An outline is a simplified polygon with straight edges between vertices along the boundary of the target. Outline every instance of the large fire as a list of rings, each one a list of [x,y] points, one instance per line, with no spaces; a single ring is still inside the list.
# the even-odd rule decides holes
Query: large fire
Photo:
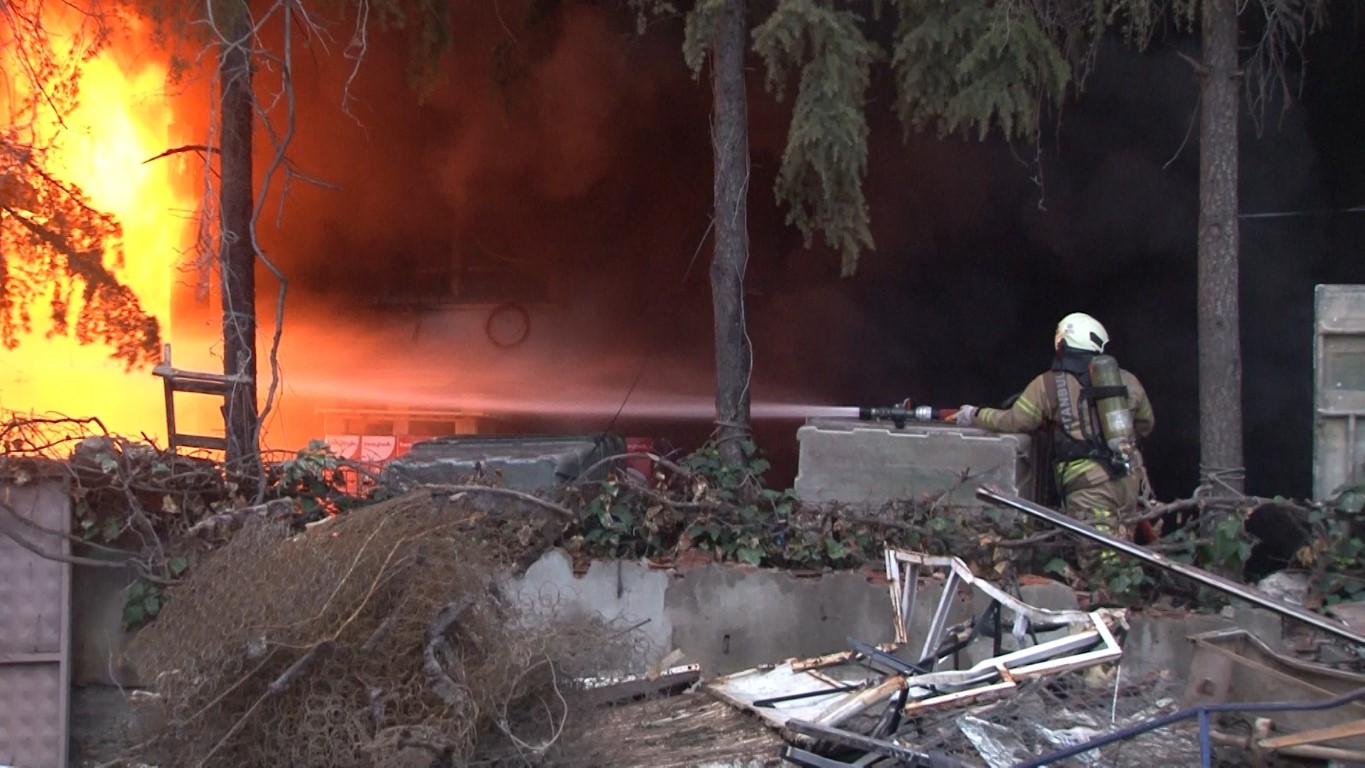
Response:
[[[436,90],[425,104],[403,87],[410,56],[402,37],[375,38],[347,103],[353,62],[343,56],[299,56],[298,127],[289,160],[327,188],[295,183],[284,208],[271,198],[259,234],[266,253],[290,276],[289,311],[279,353],[282,377],[264,434],[266,448],[289,449],[327,435],[432,435],[466,431],[468,419],[482,417],[478,430],[611,429],[632,418],[707,423],[714,410],[708,369],[709,301],[690,302],[703,278],[691,268],[705,223],[685,212],[709,208],[709,147],[702,119],[709,100],[677,63],[674,39],[638,61],[605,12],[579,6],[567,12],[552,55],[527,62],[538,72],[517,93],[515,109],[476,83],[499,77],[487,45],[458,45],[445,68],[460,75]],[[60,140],[51,172],[81,187],[94,207],[115,215],[122,226],[126,264],[116,270],[173,344],[176,368],[220,371],[222,340],[217,300],[189,300],[192,272],[178,269],[191,245],[203,177],[201,157],[188,153],[146,162],[169,148],[206,141],[209,99],[202,76],[192,97],[166,95],[166,64],[134,20],[97,58],[82,64],[80,105],[61,119],[48,113],[40,130]],[[103,345],[84,346],[39,327],[15,351],[0,350],[0,409],[100,417],[113,432],[166,439],[162,384],[146,369],[126,372]],[[679,146],[677,188],[686,199],[640,197],[640,176],[620,169],[648,169],[663,144]],[[192,434],[222,434],[222,416],[213,397],[189,395],[177,399],[177,428]],[[259,269],[259,391],[264,399],[271,377],[268,354],[274,322],[275,283]],[[471,3],[461,16],[462,34],[494,42],[507,34],[497,10]],[[492,313],[509,301],[527,312],[526,342],[508,346],[493,339]],[[271,147],[258,129],[257,173]],[[258,94],[270,93],[268,66],[257,81]],[[770,371],[778,354],[770,343],[764,360]],[[804,314],[810,299],[793,296]],[[784,327],[777,340],[798,338]]]
[[[136,20],[127,20],[100,55],[79,67],[79,103],[60,117],[49,110],[40,111],[34,133],[53,142],[55,149],[46,168],[53,176],[79,187],[96,209],[114,215],[122,227],[123,266],[113,271],[138,297],[144,310],[159,319],[164,339],[169,339],[172,283],[178,262],[193,240],[192,216],[197,204],[190,175],[184,172],[188,157],[144,162],[171,147],[178,126],[172,100],[166,97],[167,65],[134,51],[148,51],[145,32]],[[110,359],[110,348],[101,344],[82,345],[69,336],[51,336],[50,303],[41,297],[33,305],[33,329],[14,350],[0,349],[0,409],[24,413],[58,413],[73,417],[98,416],[110,431],[135,436],[145,433],[164,444],[165,421],[161,383],[146,370],[126,371],[124,364]],[[59,53],[65,51],[76,28],[71,18],[44,18]],[[4,68],[10,78],[9,91],[26,87],[13,79],[17,70],[9,60]],[[5,253],[7,259],[24,259],[24,253]]]

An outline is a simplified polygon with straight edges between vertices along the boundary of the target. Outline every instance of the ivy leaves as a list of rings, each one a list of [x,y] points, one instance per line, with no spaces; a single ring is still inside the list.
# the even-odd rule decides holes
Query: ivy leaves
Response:
[[[771,465],[753,443],[746,440],[742,445],[745,463],[736,467],[726,463],[712,444],[681,459],[686,476],[655,477],[647,488],[628,481],[609,480],[593,483],[594,493],[578,498],[582,514],[577,530],[569,533],[567,544],[578,553],[594,557],[670,557],[691,549],[706,552],[716,560],[752,565],[803,568],[845,567],[878,557],[882,541],[869,530],[844,525],[832,515],[801,511],[793,491],[764,488],[763,477]]]

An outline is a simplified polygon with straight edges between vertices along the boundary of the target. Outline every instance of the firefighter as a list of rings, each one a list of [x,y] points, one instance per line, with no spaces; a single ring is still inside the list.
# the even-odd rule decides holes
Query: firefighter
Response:
[[[993,432],[1020,433],[1048,428],[1054,442],[1055,477],[1067,514],[1113,536],[1124,536],[1115,519],[1132,515],[1145,485],[1145,470],[1135,444],[1126,456],[1117,455],[1102,435],[1096,403],[1103,395],[1126,396],[1136,437],[1147,437],[1154,427],[1153,409],[1139,380],[1127,370],[1119,370],[1122,388],[1093,388],[1090,379],[1090,362],[1103,351],[1110,338],[1102,325],[1090,315],[1075,312],[1061,319],[1054,336],[1055,357],[1050,370],[1034,378],[1007,410],[963,405],[955,418],[958,425],[979,427]]]

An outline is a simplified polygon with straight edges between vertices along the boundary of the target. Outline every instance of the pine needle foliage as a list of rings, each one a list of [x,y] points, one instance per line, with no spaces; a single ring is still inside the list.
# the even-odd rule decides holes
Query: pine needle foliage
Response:
[[[372,4],[382,30],[396,30],[405,33],[409,47],[409,84],[419,96],[425,98],[438,79],[440,73],[439,64],[444,54],[454,43],[450,4],[444,0],[384,0]]]
[[[714,29],[720,13],[724,6],[724,0],[698,0],[685,19],[683,52],[685,61],[696,78],[699,74],[712,48]],[[671,4],[658,3],[660,12],[671,8]],[[641,0],[646,3],[651,0]]]
[[[809,248],[817,231],[841,256],[843,274],[853,273],[860,253],[874,248],[862,186],[867,170],[867,123],[863,109],[873,65],[889,61],[897,90],[894,109],[906,133],[931,130],[941,137],[957,134],[984,139],[997,129],[1006,140],[1036,140],[1044,114],[1060,110],[1069,94],[1082,89],[1103,40],[1115,38],[1140,51],[1162,31],[1196,32],[1202,0],[775,0],[754,11],[753,48],[765,64],[768,89],[780,99],[791,80],[798,82],[792,118],[775,192]],[[1326,0],[1246,0],[1241,13],[1258,17],[1259,39],[1251,40],[1244,64],[1246,95],[1252,116],[1258,123],[1268,102],[1290,103],[1295,95],[1290,76],[1308,36],[1325,24]],[[709,53],[716,16],[724,0],[629,0],[641,32],[657,17],[685,17],[684,58],[698,77]],[[869,32],[888,16],[895,25],[887,56],[869,38]],[[870,7],[871,20],[854,11]]]
[[[894,0],[898,25],[891,59],[899,94],[895,108],[907,130],[935,126],[940,136],[974,130],[982,140],[997,126],[1007,139],[1030,137],[1037,131],[1043,105],[1059,105],[1072,78],[1072,68],[1052,39],[1046,34],[1027,5],[989,0]]]
[[[867,123],[864,104],[874,62],[884,55],[878,46],[866,38],[862,30],[863,19],[856,13],[819,0],[781,0],[772,14],[753,31],[754,48],[766,65],[767,88],[782,100],[787,82],[797,76],[798,84],[786,146],[776,182],[776,199],[788,208],[787,222],[798,227],[808,248],[817,232],[821,232],[827,245],[841,253],[841,269],[846,276],[854,273],[860,252],[874,249],[863,185],[867,167]]]
[[[75,30],[60,35],[46,28],[42,3],[35,0],[0,1],[0,67],[9,86],[0,101],[4,106],[4,123],[0,125],[0,343],[12,350],[35,327],[31,307],[42,298],[51,302],[51,334],[72,336],[82,344],[103,343],[111,349],[111,356],[131,368],[155,362],[160,352],[159,322],[142,309],[135,294],[119,280],[115,271],[123,266],[122,232],[115,218],[94,208],[81,188],[53,175],[48,169],[66,114],[78,103],[80,67],[98,54],[109,41],[109,25],[116,22],[93,5],[83,13],[76,3],[69,8],[79,18]]]

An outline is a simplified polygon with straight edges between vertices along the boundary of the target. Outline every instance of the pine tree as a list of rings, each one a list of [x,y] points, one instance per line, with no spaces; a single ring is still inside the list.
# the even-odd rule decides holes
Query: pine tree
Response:
[[[79,98],[79,67],[99,53],[107,38],[109,20],[92,11],[84,15],[76,32],[55,36],[44,26],[41,1],[10,0],[0,7],[0,68],[7,76],[4,112],[8,123],[0,128],[0,343],[13,350],[33,327],[31,307],[41,299],[50,299],[53,332],[72,335],[82,344],[100,343],[111,347],[111,356],[132,368],[153,363],[159,358],[160,334],[158,321],[142,309],[136,296],[114,273],[123,264],[120,224],[109,214],[96,210],[81,189],[48,171],[63,118]]]
[[[1201,438],[1203,487],[1234,494],[1242,489],[1242,427],[1237,255],[1237,83],[1240,79],[1252,117],[1260,124],[1268,104],[1292,100],[1290,69],[1306,40],[1325,20],[1326,0],[1257,0],[1239,5],[1230,0],[875,0],[871,3],[835,0],[777,0],[751,20],[754,51],[765,61],[769,89],[781,99],[790,80],[798,81],[791,122],[775,192],[809,247],[817,233],[841,256],[843,274],[853,274],[860,254],[875,247],[862,188],[867,166],[867,124],[864,107],[872,66],[889,60],[897,88],[895,110],[906,132],[927,130],[985,138],[996,129],[1007,139],[1036,138],[1044,115],[1061,108],[1067,95],[1078,90],[1093,67],[1099,45],[1111,34],[1140,49],[1165,27],[1202,31],[1206,56],[1198,71],[1201,82],[1201,203],[1198,247]],[[666,0],[631,0],[640,20],[656,14],[686,13],[685,60],[698,73],[718,30],[713,21],[724,0],[700,0],[684,8]],[[1257,18],[1259,35],[1245,58],[1238,59],[1238,9]],[[868,27],[889,12],[896,16],[889,54],[870,41]],[[718,369],[718,405],[742,383],[730,371]],[[713,284],[713,292],[735,294],[727,303],[742,306],[742,287]],[[740,421],[728,412],[719,416],[721,423]],[[872,7],[871,20],[855,10]],[[735,343],[718,333],[717,345]]]

